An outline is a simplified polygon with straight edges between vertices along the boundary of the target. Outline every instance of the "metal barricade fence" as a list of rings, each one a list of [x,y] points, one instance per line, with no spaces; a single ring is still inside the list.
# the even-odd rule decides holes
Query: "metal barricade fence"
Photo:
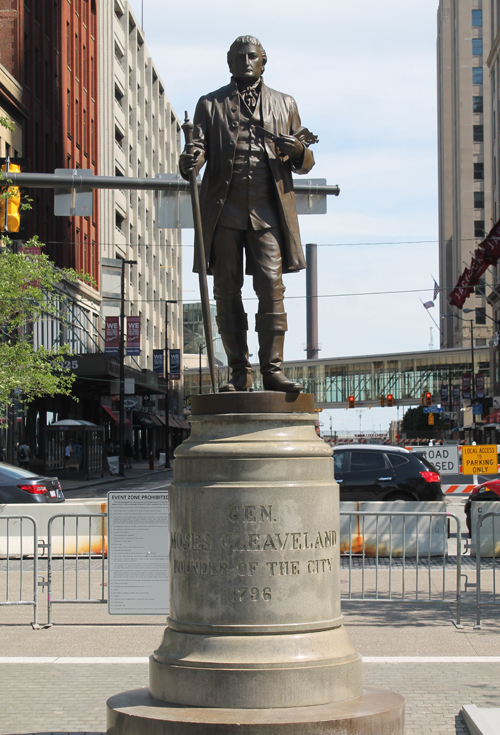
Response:
[[[461,625],[461,554],[462,544],[460,519],[454,514],[442,512],[403,511],[399,512],[355,511],[341,511],[341,531],[340,535],[341,561],[341,597],[345,600],[385,602],[419,601],[424,602],[438,601],[456,604],[456,624]],[[456,555],[448,555],[448,526],[452,519],[456,524]],[[344,593],[342,585],[349,585]]]
[[[107,596],[105,592],[107,584],[107,550],[106,513],[70,514],[61,513],[51,517],[48,523],[48,574],[47,617],[49,626],[52,622],[53,605],[58,603],[99,604],[107,603]],[[60,579],[54,579],[60,574]]]
[[[496,577],[497,567],[500,567],[500,561],[497,557],[497,548],[500,554],[500,512],[490,512],[478,517],[476,536],[476,623],[475,628],[480,630],[481,624],[481,607],[499,604],[497,600],[496,581]],[[488,590],[489,599],[483,599],[486,595],[484,580],[484,574],[487,570],[482,568],[482,563],[487,555],[491,560],[491,566],[492,580],[491,589]],[[483,534],[483,545],[481,541],[481,529],[485,521],[491,517],[491,548],[485,548],[484,540],[490,541]],[[499,518],[498,522],[495,530],[495,518]],[[498,540],[496,533],[496,529],[498,533]]]
[[[38,625],[38,532],[36,520],[28,515],[19,515],[17,516],[0,516],[0,568],[2,572],[0,579],[3,578],[5,595],[4,599],[0,599],[0,606],[32,605],[33,609],[34,625]],[[25,535],[24,522],[31,524],[32,531]]]

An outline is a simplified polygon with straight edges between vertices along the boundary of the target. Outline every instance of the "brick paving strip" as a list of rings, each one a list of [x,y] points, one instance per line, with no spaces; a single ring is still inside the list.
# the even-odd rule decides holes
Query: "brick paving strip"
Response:
[[[0,735],[64,733],[105,733],[105,703],[108,697],[119,692],[147,685],[148,675],[147,657],[0,657]],[[498,683],[500,672],[500,656],[438,656],[383,657],[367,656],[364,660],[364,680],[366,684],[381,686],[398,691],[406,697],[406,735],[415,735],[425,733],[468,735],[468,731],[459,714],[462,704],[473,703],[480,707],[500,707],[500,694]]]

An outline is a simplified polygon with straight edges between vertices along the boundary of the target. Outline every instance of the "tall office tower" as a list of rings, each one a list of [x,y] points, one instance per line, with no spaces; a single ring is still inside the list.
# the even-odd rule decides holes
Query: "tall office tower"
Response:
[[[99,174],[106,176],[154,177],[158,173],[177,172],[181,147],[181,131],[179,122],[165,93],[164,85],[147,49],[144,36],[128,3],[123,0],[98,2],[99,56]],[[127,265],[125,272],[125,315],[141,316],[141,356],[126,359],[132,366],[153,370],[153,350],[165,347],[165,300],[179,301],[168,305],[168,346],[182,350],[182,271],[180,230],[159,230],[154,227],[155,209],[153,191],[103,190],[99,194],[100,232],[101,237],[103,316],[119,315],[120,301],[121,258],[137,261],[137,265]]]
[[[459,276],[470,262],[472,254],[496,219],[491,203],[492,166],[491,161],[491,132],[490,77],[486,63],[491,46],[491,4],[485,0],[440,0],[438,11],[438,39],[437,44],[438,78],[439,218],[441,347],[470,346],[473,332],[475,346],[485,346],[493,332],[492,309],[486,298],[490,291],[493,275],[489,269],[471,297],[465,302],[465,307],[474,310],[457,317],[458,310],[451,307],[447,297],[455,285]]]

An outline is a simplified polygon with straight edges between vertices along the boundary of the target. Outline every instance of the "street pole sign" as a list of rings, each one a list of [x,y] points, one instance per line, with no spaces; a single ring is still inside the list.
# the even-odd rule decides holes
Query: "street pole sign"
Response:
[[[462,448],[462,471],[464,475],[491,474],[497,474],[498,470],[498,465],[497,444],[492,445],[478,445],[472,446],[464,445]]]
[[[423,412],[427,414],[430,413],[444,413],[444,407],[439,406],[435,405],[431,405],[423,408]]]

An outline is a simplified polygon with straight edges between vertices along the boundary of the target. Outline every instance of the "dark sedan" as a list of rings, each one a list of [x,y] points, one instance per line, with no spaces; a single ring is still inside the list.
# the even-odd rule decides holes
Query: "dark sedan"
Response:
[[[418,457],[406,450],[394,446],[378,445],[347,445],[334,448],[333,456],[335,480],[340,484],[340,501],[385,501],[394,500],[417,501],[441,501],[444,497],[441,487],[441,478],[432,465],[422,456]]]
[[[0,463],[0,504],[29,504],[34,503],[61,502],[65,500],[60,484],[57,478],[42,477],[19,467],[4,463]]]

